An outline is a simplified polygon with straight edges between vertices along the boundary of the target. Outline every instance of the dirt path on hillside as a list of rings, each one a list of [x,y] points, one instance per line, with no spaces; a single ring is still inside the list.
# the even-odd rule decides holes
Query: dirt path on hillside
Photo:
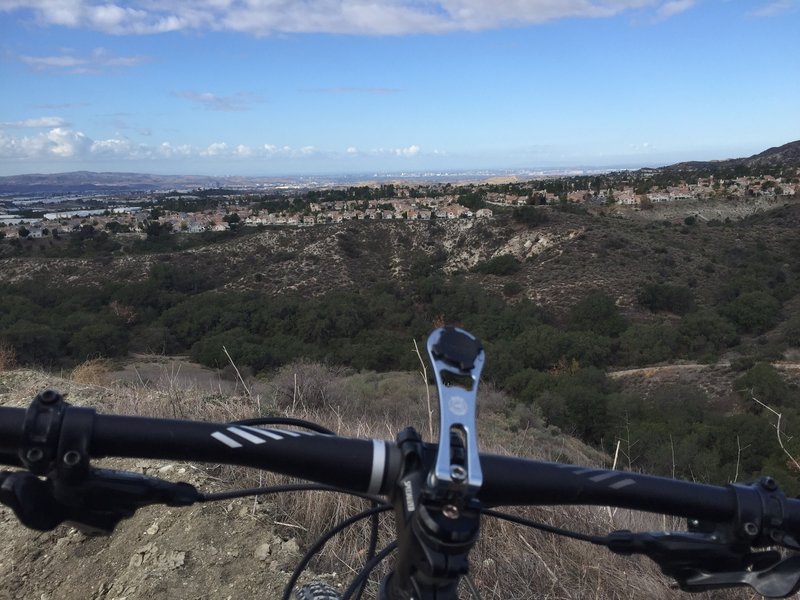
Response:
[[[722,368],[729,368],[731,365],[730,361],[722,361],[712,364],[696,363],[676,364],[609,371],[607,375],[613,379],[618,379],[633,376],[652,377],[658,375],[670,375],[677,374],[681,372],[703,371]],[[800,371],[800,362],[790,361],[778,361],[771,363],[778,370]]]

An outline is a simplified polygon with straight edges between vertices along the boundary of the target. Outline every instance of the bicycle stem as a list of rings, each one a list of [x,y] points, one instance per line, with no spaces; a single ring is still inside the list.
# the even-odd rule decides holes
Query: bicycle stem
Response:
[[[398,534],[398,552],[394,571],[383,580],[379,595],[380,600],[457,600],[457,588],[461,577],[467,574],[469,552],[478,539],[481,507],[477,497],[482,481],[475,425],[477,388],[484,360],[484,354],[480,342],[470,334],[452,326],[433,331],[428,340],[427,347],[437,383],[440,412],[440,437],[435,459],[424,449],[421,436],[411,427],[398,434],[397,444],[401,452],[402,473],[390,495],[394,507]]]

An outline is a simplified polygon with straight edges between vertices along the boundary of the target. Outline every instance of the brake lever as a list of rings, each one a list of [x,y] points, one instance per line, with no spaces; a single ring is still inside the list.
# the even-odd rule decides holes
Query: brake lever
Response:
[[[434,331],[428,338],[427,348],[436,380],[439,399],[440,419],[439,442],[436,461],[432,476],[432,488],[442,491],[457,489],[475,495],[483,483],[477,442],[476,417],[477,390],[484,361],[483,347],[477,338],[464,330],[452,326],[448,326]]]
[[[784,598],[795,594],[800,588],[800,555],[793,555],[766,568],[732,572],[710,572],[698,569],[678,581],[679,585],[684,591],[699,592],[717,588],[741,585],[748,585],[761,595],[768,598]]]
[[[606,537],[605,544],[613,552],[624,555],[644,554],[658,564],[664,574],[675,579],[682,590],[689,592],[699,592],[726,587],[748,585],[764,597],[781,598],[792,595],[800,589],[800,555],[794,555],[782,560],[779,552],[773,550],[752,552],[747,544],[728,541],[725,535],[709,533],[657,532],[634,533],[629,531],[616,531]]]
[[[90,469],[86,477],[77,483],[42,479],[29,472],[0,472],[0,502],[10,507],[23,525],[41,531],[50,531],[62,523],[68,523],[90,535],[110,535],[121,520],[131,517],[138,508],[153,504],[164,504],[170,506],[188,506],[203,498],[194,486],[187,483],[174,483],[134,473],[105,469]]]

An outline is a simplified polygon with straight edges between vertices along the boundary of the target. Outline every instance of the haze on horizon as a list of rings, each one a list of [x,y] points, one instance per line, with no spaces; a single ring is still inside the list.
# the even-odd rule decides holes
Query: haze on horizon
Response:
[[[308,0],[210,0],[182,1],[0,0],[0,77],[6,91],[0,98],[0,175],[81,170],[222,175],[265,175],[425,171],[471,169],[542,169],[573,166],[614,167],[657,166],[685,160],[709,160],[745,156],[800,138],[798,58],[800,54],[800,0],[570,0],[556,3],[549,0]]]

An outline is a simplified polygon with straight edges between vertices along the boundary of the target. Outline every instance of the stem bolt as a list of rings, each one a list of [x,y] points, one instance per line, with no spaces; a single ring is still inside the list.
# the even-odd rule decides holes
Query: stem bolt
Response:
[[[752,522],[746,522],[743,526],[744,532],[749,536],[753,537],[757,535],[759,530],[757,525]]]
[[[464,483],[467,478],[467,472],[465,468],[460,465],[453,464],[455,465],[451,465],[450,473],[452,481],[456,483]]]
[[[442,513],[446,518],[451,519],[456,519],[460,517],[460,512],[457,506],[450,504],[446,504],[442,509]]]
[[[64,464],[68,467],[74,467],[78,465],[81,461],[81,455],[79,452],[72,450],[73,451],[68,451],[64,454],[62,459]]]
[[[60,398],[60,394],[56,391],[52,389],[47,389],[39,394],[39,400],[44,404],[52,404],[56,402]]]
[[[25,456],[28,461],[32,463],[36,463],[43,459],[44,453],[42,449],[38,447],[34,447],[29,449],[26,453]]]

